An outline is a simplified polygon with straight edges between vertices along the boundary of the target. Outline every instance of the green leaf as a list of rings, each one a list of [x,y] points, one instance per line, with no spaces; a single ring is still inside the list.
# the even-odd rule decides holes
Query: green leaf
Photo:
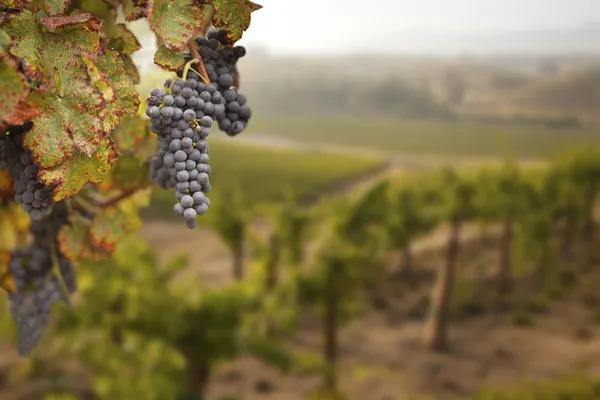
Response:
[[[114,251],[121,240],[129,233],[139,228],[139,220],[117,209],[108,209],[96,215],[91,224],[90,229],[90,239],[95,248],[100,248],[110,253]]]
[[[126,55],[130,55],[141,48],[141,46],[139,42],[133,33],[129,30],[125,24],[116,24],[114,28],[108,43],[110,48],[116,50],[120,53]]]
[[[52,169],[41,170],[39,174],[40,180],[48,186],[54,187],[53,198],[55,202],[71,197],[78,193],[86,183],[97,183],[102,181],[114,163],[118,156],[114,143],[110,137],[107,136],[103,138],[94,154],[90,157],[77,150],[72,157],[66,160],[61,164]]]
[[[110,134],[115,143],[120,154],[125,154],[132,155],[136,158],[146,161],[156,152],[156,136],[151,133],[148,126],[147,121],[139,117],[128,116],[122,119],[121,124]]]
[[[121,59],[124,64],[125,70],[127,74],[135,85],[139,84],[140,82],[140,76],[137,67],[130,56],[126,55],[122,55]]]
[[[235,42],[242,38],[243,32],[250,26],[251,18],[251,13],[263,7],[248,0],[210,0],[215,10],[212,19],[213,25],[218,28],[226,29],[229,41]]]
[[[71,0],[33,0],[34,10],[43,10],[50,15],[64,14],[70,4]]]
[[[120,124],[111,134],[120,156],[104,181],[98,185],[99,189],[108,192],[118,188],[122,190],[144,187],[149,183],[149,168],[146,162],[156,153],[156,136],[150,133],[146,121],[136,116],[137,117],[126,117],[122,119]]]
[[[26,78],[17,70],[17,64],[12,60],[7,57],[0,58],[0,76],[3,76],[0,80],[0,93],[3,93],[0,97],[0,122],[3,122],[8,117],[16,112],[19,105],[27,96],[29,91]]]
[[[183,56],[178,52],[172,50],[167,47],[162,43],[158,48],[154,58],[154,63],[159,66],[167,69],[171,71],[177,71],[185,64],[185,60]]]
[[[158,38],[170,49],[179,52],[183,50],[187,45],[188,41],[192,39],[200,33],[202,29],[203,13],[199,5],[193,0],[148,0],[148,18],[151,28]]]
[[[112,87],[114,92],[112,97],[107,103],[105,107],[107,114],[103,122],[104,132],[111,132],[119,123],[121,116],[128,115],[136,115],[140,104],[139,96],[132,81],[126,72],[125,66],[117,52],[112,50],[106,50],[105,55],[99,56],[96,65],[108,84]]]
[[[148,185],[150,177],[150,170],[148,166],[138,160],[138,159],[121,155],[111,169],[109,174],[102,182],[97,185],[99,189],[107,192],[116,190],[117,188],[121,190],[127,190],[139,188],[142,188]]]
[[[131,22],[142,18],[146,16],[147,0],[123,0],[123,12],[127,21]]]
[[[10,44],[10,38],[9,36],[4,30],[0,29],[0,53],[4,53],[7,51]]]

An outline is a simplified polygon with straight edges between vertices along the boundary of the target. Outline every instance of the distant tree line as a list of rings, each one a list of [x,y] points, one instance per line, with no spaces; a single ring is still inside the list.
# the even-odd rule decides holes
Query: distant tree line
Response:
[[[246,82],[245,87],[246,92],[251,96],[259,99],[258,106],[262,114],[350,115],[376,115],[394,117],[419,118],[446,118],[451,117],[452,113],[447,107],[438,103],[430,93],[413,86],[399,79],[390,80],[386,77],[379,77],[375,76],[368,79],[361,80],[354,78],[340,76],[330,80],[328,76],[311,76],[305,79],[293,78],[285,78],[274,84],[265,85],[264,82]]]

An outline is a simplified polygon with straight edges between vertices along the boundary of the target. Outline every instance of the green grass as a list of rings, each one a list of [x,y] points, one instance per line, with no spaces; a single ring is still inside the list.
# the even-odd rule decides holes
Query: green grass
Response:
[[[214,191],[219,191],[219,188],[230,188],[237,185],[242,191],[245,202],[251,207],[260,206],[281,201],[285,198],[286,189],[290,189],[303,198],[311,198],[339,182],[363,173],[375,170],[384,165],[384,160],[373,158],[360,158],[343,155],[285,150],[279,150],[234,144],[221,140],[213,140],[210,145],[211,165],[211,184]],[[145,213],[147,217],[167,217],[173,215],[171,206],[175,201],[173,191],[156,189],[153,193],[153,205]]]
[[[253,132],[262,135],[269,135],[306,142],[317,142],[349,146],[366,147],[402,153],[426,155],[505,156],[526,157],[547,156],[565,148],[600,142],[600,127],[593,127],[577,129],[553,129],[532,125],[496,124],[454,121],[415,121],[388,119],[383,118],[345,117],[280,116],[271,118],[254,117],[249,126],[249,135]]]

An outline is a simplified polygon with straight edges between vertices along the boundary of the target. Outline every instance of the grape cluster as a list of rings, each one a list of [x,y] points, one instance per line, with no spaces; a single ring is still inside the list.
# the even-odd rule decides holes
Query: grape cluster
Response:
[[[22,144],[23,136],[25,132],[20,133],[16,130],[9,133],[3,141],[6,153],[6,161],[14,184],[15,200],[29,216],[33,220],[39,220],[49,215],[52,209],[52,188],[46,186],[38,180],[38,176],[39,168],[35,163],[29,149],[25,149]]]
[[[75,271],[72,264],[57,251],[58,245],[56,239],[59,229],[67,223],[68,215],[66,205],[62,202],[57,204],[47,218],[40,221],[32,221],[30,229],[34,239],[30,246],[12,252],[9,264],[9,270],[14,279],[15,291],[9,294],[10,311],[16,325],[18,342],[18,351],[21,356],[27,356],[37,345],[49,321],[53,305],[60,300],[69,303],[68,296],[77,290]],[[62,290],[56,272],[60,274],[65,285],[66,293]]]
[[[208,38],[197,38],[196,42],[198,46],[197,50],[202,58],[208,77],[213,84],[217,85],[219,91],[225,100],[225,111],[216,116],[219,128],[230,136],[234,136],[240,133],[247,127],[251,114],[251,110],[246,103],[246,97],[239,93],[235,86],[239,76],[237,65],[238,60],[246,55],[245,47],[239,46],[232,47],[228,42],[225,29],[209,32]],[[186,77],[200,81],[202,79],[194,72],[190,72]],[[183,69],[179,71],[178,76],[182,77]],[[188,57],[188,61],[192,58]]]
[[[215,85],[203,83],[193,79],[187,80],[166,80],[163,90],[154,89],[147,100],[148,106],[146,114],[151,120],[151,131],[158,136],[159,151],[150,161],[151,181],[163,188],[175,188],[175,196],[178,202],[175,206],[175,212],[184,217],[187,227],[193,230],[197,225],[196,216],[205,214],[211,201],[204,195],[212,190],[209,181],[210,168],[208,155],[209,147],[206,141],[215,117],[224,113],[225,109],[224,100]]]
[[[23,125],[17,126],[9,126],[4,129],[0,131],[0,171],[6,167],[7,163],[6,159],[8,150],[8,138],[10,134],[15,135],[21,135],[29,131],[33,126],[32,122],[28,122]]]

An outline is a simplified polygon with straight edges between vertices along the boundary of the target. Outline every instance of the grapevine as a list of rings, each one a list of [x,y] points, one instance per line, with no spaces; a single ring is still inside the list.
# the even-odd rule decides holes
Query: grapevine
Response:
[[[232,137],[244,130],[251,116],[245,97],[237,92],[240,81],[236,63],[245,53],[245,48],[235,45],[249,26],[252,13],[262,7],[247,0],[131,0],[113,1],[81,0],[0,0],[0,91],[4,94],[0,103],[0,213],[17,210],[29,219],[28,240],[24,236],[16,242],[0,242],[0,285],[8,294],[11,314],[16,324],[19,354],[26,356],[36,347],[50,319],[52,307],[58,301],[70,304],[69,297],[76,290],[75,265],[81,261],[96,261],[109,258],[122,238],[140,226],[138,211],[148,201],[149,187],[153,183],[164,189],[174,189],[178,203],[174,208],[192,229],[197,225],[196,217],[207,212],[210,201],[206,195],[210,192],[207,138],[214,123]],[[142,109],[150,121],[138,116],[142,101],[135,88],[140,78],[131,55],[141,47],[134,34],[118,18],[120,10],[128,22],[146,18],[159,43],[154,63],[173,72],[173,78],[149,94]]]

